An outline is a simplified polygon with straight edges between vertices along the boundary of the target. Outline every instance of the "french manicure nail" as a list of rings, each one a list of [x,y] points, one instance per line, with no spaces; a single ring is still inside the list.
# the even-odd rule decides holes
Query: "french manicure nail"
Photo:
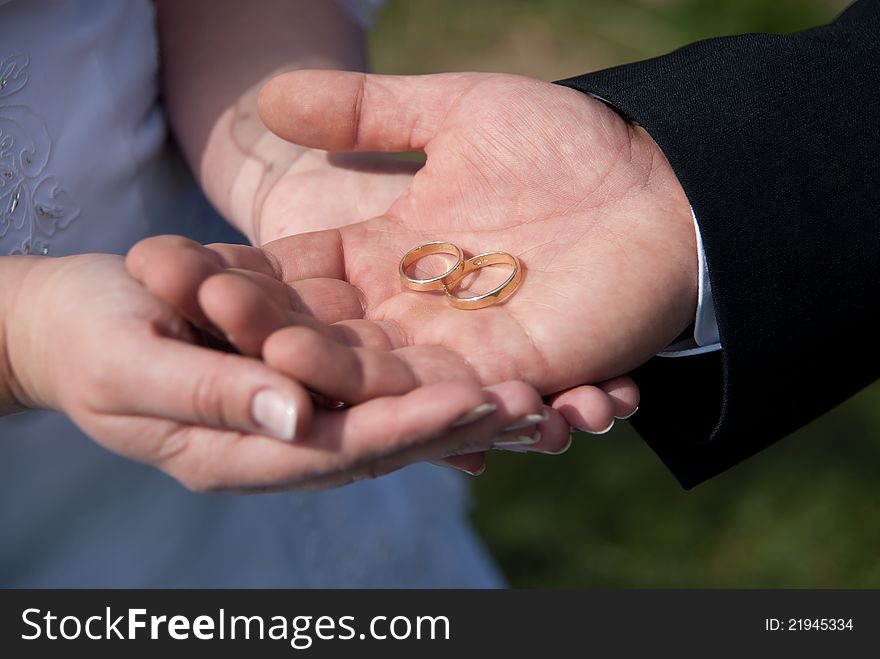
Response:
[[[588,429],[584,428],[578,428],[580,431],[595,435],[603,435],[609,432],[613,427],[616,420],[612,419],[611,423],[604,429],[600,431],[592,431]]]
[[[467,425],[487,416],[497,410],[497,405],[490,403],[483,403],[465,414],[455,421],[450,427],[455,428]]]
[[[510,450],[516,452],[522,452],[526,450],[526,447],[533,445],[539,442],[541,438],[541,431],[537,431],[532,435],[524,435],[518,436],[512,439],[506,438],[493,444],[493,448],[501,450]]]
[[[478,476],[485,472],[486,466],[485,462],[478,468],[475,470],[469,470],[446,462],[438,461],[432,461],[433,464],[443,468],[465,473],[471,476]]]
[[[504,429],[505,432],[517,430],[541,423],[547,420],[549,415],[547,411],[543,410],[540,414],[530,414],[523,417]]]
[[[572,438],[570,434],[568,441],[563,447],[563,448],[557,451],[542,451],[539,452],[548,455],[561,455],[567,452],[571,448],[572,442]]]
[[[637,412],[638,412],[639,408],[637,405],[634,410],[629,414],[624,416],[619,416],[615,417],[616,419],[623,420],[629,419],[631,417]]]
[[[252,417],[257,424],[272,437],[289,442],[294,440],[296,431],[297,411],[293,400],[277,391],[266,389],[257,393],[252,400]]]

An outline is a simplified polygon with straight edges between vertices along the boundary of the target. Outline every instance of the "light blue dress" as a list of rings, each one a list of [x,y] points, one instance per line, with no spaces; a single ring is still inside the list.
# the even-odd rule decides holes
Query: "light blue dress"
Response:
[[[468,498],[461,478],[451,471],[423,465],[333,491],[255,496],[194,495],[157,470],[122,459],[95,445],[59,413],[31,412],[0,419],[0,587],[494,587],[501,581],[467,522]],[[0,0],[0,255],[23,253],[62,255],[96,251],[123,253],[140,238],[160,233],[184,233],[206,241],[229,238],[229,232],[207,206],[167,141],[165,121],[157,101],[157,54],[152,8],[147,0]]]

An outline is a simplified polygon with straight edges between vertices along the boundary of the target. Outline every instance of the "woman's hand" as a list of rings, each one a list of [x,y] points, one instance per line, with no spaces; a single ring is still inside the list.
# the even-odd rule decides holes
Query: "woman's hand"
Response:
[[[244,354],[263,358],[284,373],[293,358],[295,362],[311,361],[313,369],[322,375],[310,381],[316,392],[329,399],[362,406],[376,396],[398,395],[450,381],[476,381],[475,373],[458,356],[441,346],[424,345],[395,351],[387,336],[394,329],[363,319],[359,291],[335,277],[286,282],[271,249],[282,242],[270,244],[265,250],[237,245],[202,246],[179,236],[163,236],[144,240],[132,249],[128,257],[128,270],[150,290],[202,329],[229,343]],[[569,421],[574,420],[579,428],[598,433],[608,430],[615,416],[630,416],[638,405],[638,390],[629,378],[621,377],[596,386],[580,386],[552,397],[554,405],[541,407],[505,426],[488,446],[499,449],[557,454],[565,451],[570,442]],[[457,447],[448,462],[472,472],[482,468],[482,457],[474,454],[475,446]],[[310,267],[322,267],[324,254],[306,248],[297,259],[303,275]],[[289,344],[285,331],[300,335]]]
[[[17,273],[17,291],[5,290],[2,297],[3,325],[9,374],[6,380],[19,406],[47,408],[65,412],[91,437],[111,451],[158,467],[194,490],[261,490],[277,488],[331,486],[394,469],[417,459],[435,459],[454,451],[483,448],[510,423],[542,410],[542,400],[530,387],[512,382],[484,390],[469,382],[447,382],[399,395],[383,397],[333,414],[315,410],[307,390],[255,359],[203,348],[186,320],[128,276],[122,258],[106,255],[87,255],[56,259],[0,258],[0,270]],[[480,458],[470,458],[464,466],[479,469]]]

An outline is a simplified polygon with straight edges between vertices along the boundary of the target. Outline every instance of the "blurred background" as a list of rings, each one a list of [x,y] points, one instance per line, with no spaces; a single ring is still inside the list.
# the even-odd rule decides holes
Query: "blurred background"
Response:
[[[493,453],[485,476],[475,479],[475,522],[514,587],[880,587],[880,385],[874,385],[830,414],[740,466],[685,493],[625,421],[606,436],[576,435],[572,449],[563,457]],[[421,73],[448,70],[505,71],[552,80],[660,54],[701,38],[754,31],[790,32],[831,20],[848,2],[828,0],[391,0],[377,22],[371,45],[374,70],[389,73]]]

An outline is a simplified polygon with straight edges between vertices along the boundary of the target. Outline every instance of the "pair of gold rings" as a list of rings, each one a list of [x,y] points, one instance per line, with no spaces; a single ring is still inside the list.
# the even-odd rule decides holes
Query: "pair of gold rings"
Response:
[[[501,302],[512,295],[519,287],[523,278],[521,263],[518,258],[506,252],[490,252],[465,259],[462,250],[457,246],[448,242],[436,241],[420,245],[407,252],[400,261],[399,272],[401,280],[406,287],[418,291],[444,290],[449,304],[457,309],[472,310],[484,308]],[[459,297],[453,293],[467,275],[479,269],[492,265],[511,265],[512,270],[509,276],[500,284],[488,292],[471,297]],[[455,257],[455,262],[447,271],[435,277],[424,279],[413,278],[407,274],[407,269],[419,260],[431,254],[447,254]]]

